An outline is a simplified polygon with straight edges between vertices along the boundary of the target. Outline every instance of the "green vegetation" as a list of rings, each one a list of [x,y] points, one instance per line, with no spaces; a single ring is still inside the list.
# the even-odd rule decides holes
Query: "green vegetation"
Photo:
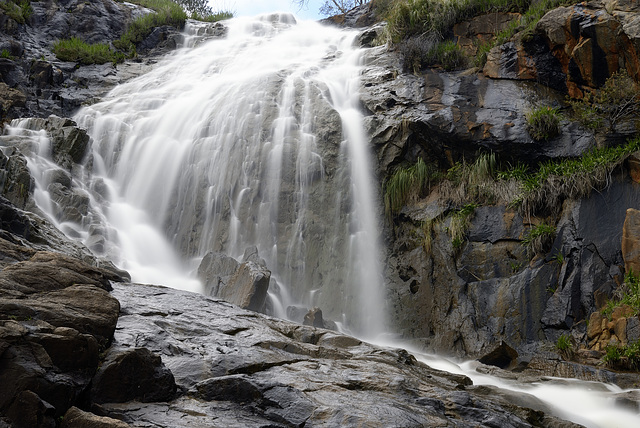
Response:
[[[612,132],[619,123],[637,119],[640,112],[640,89],[633,79],[628,75],[626,71],[622,70],[612,75],[599,90],[585,93],[581,100],[570,100],[569,103],[572,107],[577,120],[590,129],[596,130],[603,128]]]
[[[526,129],[533,139],[537,141],[546,141],[559,135],[559,124],[561,116],[558,108],[554,108],[547,106],[540,106],[526,114]]]
[[[404,0],[396,2],[383,1],[379,7],[375,1],[374,6],[378,15],[387,20],[387,39],[398,46],[403,55],[405,71],[416,72],[419,68],[439,64],[447,71],[462,67],[470,62],[480,67],[484,65],[489,51],[495,46],[504,43],[520,32],[525,40],[533,35],[534,26],[546,12],[560,5],[570,3],[565,0],[543,0],[539,1],[523,0],[510,1],[506,0]],[[447,44],[441,47],[440,44],[451,37],[453,25],[478,15],[491,12],[517,12],[521,14],[519,18],[510,23],[508,27],[497,34],[494,41],[478,46],[477,56],[472,60],[468,59],[459,51],[455,51]]]
[[[422,159],[418,159],[418,161],[412,166],[404,168],[398,168],[390,178],[384,183],[384,192],[385,212],[389,218],[400,211],[403,205],[404,206],[411,196],[417,197],[428,184],[433,173],[433,168],[425,163]]]
[[[529,229],[522,241],[522,245],[526,246],[529,250],[535,254],[545,253],[551,249],[556,232],[555,227],[544,223],[542,223]]]
[[[451,237],[454,249],[460,248],[464,241],[465,236],[470,224],[470,221],[477,207],[477,204],[468,204],[452,214],[448,230]]]
[[[0,58],[3,58],[13,60],[14,58],[11,54],[7,49],[2,49],[0,52]]]
[[[0,9],[2,9],[6,15],[15,21],[19,24],[25,24],[29,19],[33,13],[33,10],[29,0],[23,0],[19,1],[13,0],[8,0],[6,1],[0,2]]]
[[[211,22],[232,17],[232,13],[224,11],[213,12],[206,2],[195,0],[190,1],[184,0],[178,0],[178,4],[171,0],[132,0],[137,4],[155,11],[155,12],[137,18],[120,38],[112,43],[116,50],[105,44],[89,44],[77,38],[66,39],[55,42],[52,50],[58,58],[65,61],[76,61],[82,64],[100,64],[108,62],[118,63],[124,61],[125,56],[132,57],[136,56],[136,45],[141,42],[153,32],[154,28],[167,25],[175,27],[179,29],[183,28],[187,15],[183,6],[191,11],[191,18]]]
[[[388,12],[386,18],[388,25],[389,36],[393,42],[397,43],[409,37],[427,33],[434,33],[442,39],[456,23],[480,14],[495,11],[511,11],[524,12],[529,8],[531,1],[527,0],[452,0],[448,1],[434,0],[407,0],[396,2]]]
[[[113,42],[114,47],[133,56],[135,52],[135,45],[141,42],[150,35],[154,28],[166,25],[173,26],[177,28],[183,28],[187,15],[181,6],[170,0],[143,0],[138,3],[144,6],[153,9],[156,13],[147,14],[136,19],[119,39]]]
[[[109,62],[115,63],[124,61],[124,54],[115,51],[105,44],[88,44],[79,38],[73,37],[71,39],[59,40],[55,42],[52,49],[54,54],[61,60],[66,61],[74,61],[83,64],[103,64]]]
[[[624,346],[609,345],[605,349],[605,354],[602,358],[602,362],[610,368],[620,370],[640,370],[640,341]]]
[[[570,336],[565,334],[560,335],[557,340],[555,346],[560,355],[566,359],[570,359],[573,355],[573,348]]]

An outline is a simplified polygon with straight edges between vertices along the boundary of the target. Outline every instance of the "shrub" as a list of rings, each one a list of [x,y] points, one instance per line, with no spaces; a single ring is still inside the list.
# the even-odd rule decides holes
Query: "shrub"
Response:
[[[107,44],[88,44],[82,40],[76,37],[68,39],[59,40],[55,42],[52,49],[54,54],[62,61],[72,61],[87,65],[88,64],[101,64],[109,62],[117,63],[124,61],[124,55],[111,49]]]
[[[451,0],[447,1],[437,0],[405,0],[396,2],[388,12],[386,17],[389,35],[393,42],[397,43],[409,37],[426,33],[435,33],[441,40],[455,24],[476,15],[493,11],[514,11],[523,12],[527,10],[531,4],[531,0],[517,0],[513,1],[503,0]]]
[[[640,340],[625,346],[608,345],[605,349],[605,354],[602,358],[602,362],[609,367],[613,369],[624,370],[640,370]]]
[[[608,78],[600,89],[592,92],[586,92],[581,100],[569,100],[577,120],[590,129],[597,130],[603,127],[612,132],[619,123],[637,119],[640,112],[640,89],[633,79],[628,75],[626,71],[622,70]]]
[[[556,231],[555,227],[544,223],[538,225],[531,228],[522,240],[522,244],[535,254],[544,253],[548,252],[552,246]]]
[[[459,46],[453,41],[445,41],[437,44],[427,52],[426,65],[433,65],[440,64],[445,71],[450,71],[462,68],[467,64],[467,58]]]
[[[559,124],[561,116],[558,109],[546,106],[542,106],[534,109],[526,115],[526,129],[533,139],[537,141],[545,141],[555,137],[559,134]]]

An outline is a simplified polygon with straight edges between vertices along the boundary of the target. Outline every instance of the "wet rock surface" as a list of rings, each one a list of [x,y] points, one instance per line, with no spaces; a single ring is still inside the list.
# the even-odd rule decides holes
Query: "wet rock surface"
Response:
[[[482,426],[525,427],[530,426],[565,427],[578,426],[548,416],[546,406],[526,395],[519,395],[518,405],[508,393],[500,395],[472,385],[468,378],[431,369],[401,349],[381,348],[335,332],[291,323],[244,310],[217,299],[157,286],[114,284],[113,295],[123,303],[111,352],[130,351],[141,346],[160,356],[164,364],[173,374],[182,396],[166,403],[104,403],[94,406],[93,411],[138,426],[244,426],[359,426],[386,427],[427,426],[460,427]]]

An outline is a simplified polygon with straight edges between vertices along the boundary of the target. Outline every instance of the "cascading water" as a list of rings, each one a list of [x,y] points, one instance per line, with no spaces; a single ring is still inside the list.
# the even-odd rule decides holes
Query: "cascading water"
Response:
[[[361,50],[353,47],[355,33],[304,22],[298,25],[290,14],[230,20],[227,37],[203,42],[192,34],[203,32],[203,27],[193,27],[185,48],[158,65],[152,72],[114,89],[104,101],[81,110],[74,119],[92,136],[92,153],[70,181],[76,195],[89,201],[88,210],[69,216],[62,215],[64,202],[52,200],[52,183],[60,178],[59,167],[51,161],[51,144],[44,131],[29,131],[29,123],[13,123],[8,133],[29,137],[32,147],[27,149],[30,170],[36,181],[35,201],[60,229],[84,242],[95,251],[131,272],[134,281],[158,283],[200,292],[203,288],[193,273],[205,253],[219,251],[239,259],[247,247],[256,246],[278,282],[272,284],[273,314],[285,318],[287,306],[320,306],[327,318],[343,321],[355,334],[371,337],[384,330],[385,322],[377,236],[379,216],[358,97]],[[487,383],[536,396],[552,405],[559,415],[591,427],[637,426],[640,418],[636,412],[612,408],[610,393],[601,385],[584,396],[585,383],[576,386],[520,385],[477,374],[472,368],[415,352],[418,358],[432,366],[472,377],[477,384]],[[585,410],[575,411],[576,402],[571,397],[607,406],[592,416]],[[563,399],[552,398],[560,390]]]
[[[85,166],[83,187],[94,203],[80,225],[67,225],[90,246],[99,237],[100,246],[91,248],[130,272],[134,281],[160,283],[194,291],[203,291],[192,273],[205,254],[215,250],[240,260],[246,248],[254,245],[272,273],[272,313],[283,318],[291,305],[320,306],[327,318],[342,322],[357,335],[371,336],[383,331],[382,279],[377,241],[378,217],[358,96],[361,50],[353,46],[356,33],[308,22],[298,25],[292,15],[278,14],[229,21],[227,37],[199,43],[197,37],[188,38],[188,45],[199,45],[181,50],[147,74],[114,89],[102,102],[80,110],[74,118],[91,135],[93,151]],[[46,201],[39,197],[40,209],[50,212]]]

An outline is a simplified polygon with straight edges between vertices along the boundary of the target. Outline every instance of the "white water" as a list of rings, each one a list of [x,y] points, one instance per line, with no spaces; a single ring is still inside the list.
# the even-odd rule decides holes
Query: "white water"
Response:
[[[342,322],[347,329],[364,336],[374,336],[384,330],[381,268],[378,241],[378,215],[372,170],[358,99],[361,50],[354,47],[355,32],[326,27],[313,22],[297,23],[292,15],[276,14],[252,18],[240,18],[228,21],[229,34],[223,39],[203,41],[192,34],[203,32],[194,22],[184,48],[155,67],[152,72],[117,87],[101,102],[80,110],[74,118],[92,137],[92,153],[75,186],[92,196],[92,208],[79,224],[65,224],[66,230],[131,274],[135,282],[158,283],[193,291],[204,291],[194,274],[202,257],[210,251],[221,252],[240,260],[247,247],[256,246],[272,273],[271,313],[284,318],[292,305],[321,307],[327,318]],[[47,183],[38,179],[38,206],[61,226],[47,199]],[[44,171],[55,166],[45,158],[29,162],[35,175],[45,176]],[[90,246],[96,241],[95,230],[100,230],[100,246]]]
[[[36,182],[36,202],[60,229],[92,246],[98,229],[107,242],[94,249],[131,273],[134,281],[165,284],[193,291],[203,291],[193,272],[207,251],[221,251],[240,259],[246,246],[256,245],[278,283],[271,284],[273,313],[284,318],[290,305],[320,306],[328,317],[342,322],[360,336],[372,336],[384,330],[384,310],[377,235],[379,229],[369,154],[358,101],[360,51],[352,47],[354,34],[308,22],[295,25],[289,15],[231,20],[228,38],[197,44],[198,38],[189,38],[189,46],[157,66],[152,72],[115,89],[103,102],[81,110],[74,118],[91,133],[93,152],[84,168],[76,172],[73,188],[91,198],[91,208],[79,224],[58,217],[48,189],[51,174],[57,167],[50,159],[50,144],[44,132],[28,132],[15,122],[9,133],[31,136],[36,152],[28,161]],[[612,393],[620,392],[613,387],[583,382],[521,385],[478,374],[470,363],[460,364],[415,352],[416,356],[433,367],[470,376],[476,384],[489,384],[534,395],[555,408],[558,415],[591,427],[640,427],[639,414],[614,407]],[[339,114],[334,122],[323,124],[334,110]]]

